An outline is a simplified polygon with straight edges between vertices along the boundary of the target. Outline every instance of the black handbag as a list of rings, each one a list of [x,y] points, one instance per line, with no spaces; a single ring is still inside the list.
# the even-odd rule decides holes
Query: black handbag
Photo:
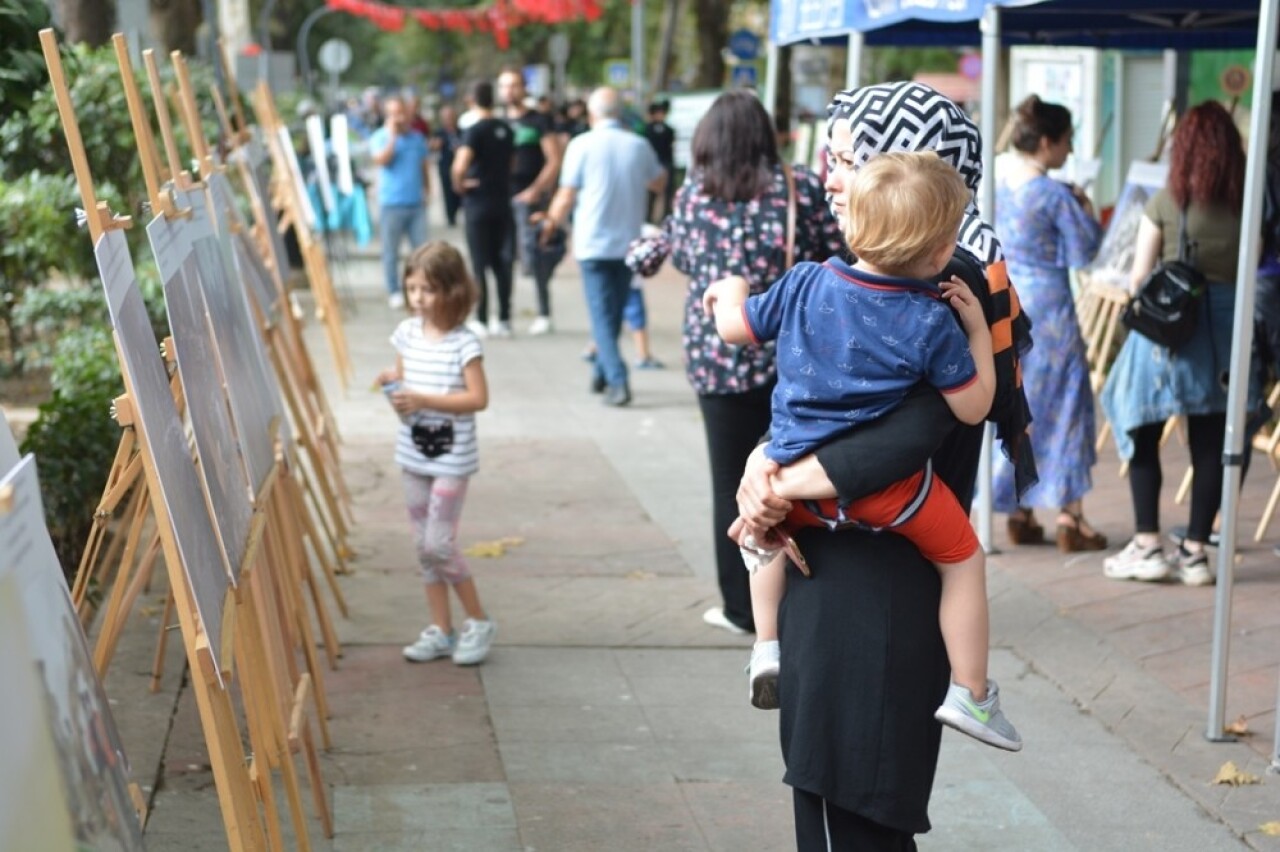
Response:
[[[1178,259],[1160,263],[1148,276],[1124,310],[1121,320],[1126,327],[1171,350],[1175,350],[1190,340],[1196,327],[1199,304],[1205,285],[1204,274],[1193,265],[1186,227],[1186,208],[1180,212]]]

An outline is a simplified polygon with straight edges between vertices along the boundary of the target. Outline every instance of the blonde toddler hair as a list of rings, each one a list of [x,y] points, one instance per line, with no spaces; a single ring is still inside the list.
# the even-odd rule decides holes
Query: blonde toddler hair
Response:
[[[965,210],[971,199],[971,193],[954,167],[931,151],[884,153],[873,158],[855,173],[848,189],[845,237],[850,248],[857,257],[889,274],[907,276],[942,246],[955,244]]]

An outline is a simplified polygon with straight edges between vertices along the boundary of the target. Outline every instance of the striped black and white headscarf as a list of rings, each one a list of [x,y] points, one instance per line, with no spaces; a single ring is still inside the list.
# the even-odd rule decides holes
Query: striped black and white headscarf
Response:
[[[976,205],[976,194],[982,178],[982,143],[978,127],[953,101],[928,86],[914,82],[893,82],[842,91],[836,94],[828,107],[828,140],[835,125],[842,122],[849,124],[854,162],[858,168],[879,153],[932,150],[956,168],[970,190],[972,196],[961,227],[958,242],[987,265],[1003,259],[999,242],[990,226],[983,221]]]

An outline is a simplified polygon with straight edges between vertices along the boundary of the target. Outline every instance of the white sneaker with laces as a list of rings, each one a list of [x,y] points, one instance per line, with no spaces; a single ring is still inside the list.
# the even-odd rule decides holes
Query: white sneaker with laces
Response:
[[[1135,538],[1129,542],[1121,552],[1104,559],[1104,576],[1113,579],[1148,581],[1157,581],[1166,579],[1170,576],[1172,568],[1158,543],[1148,547],[1141,546]]]
[[[393,310],[402,310],[405,306],[405,299],[402,293],[398,292],[389,294],[388,299],[388,307]]]
[[[473,665],[481,663],[488,655],[497,628],[492,620],[480,620],[468,618],[465,621],[452,656],[453,662],[458,665]]]
[[[484,324],[477,320],[473,319],[465,323],[466,327],[478,338],[483,339],[488,336],[488,330]]]
[[[760,709],[777,709],[779,705],[777,687],[778,676],[780,669],[780,645],[778,640],[757,641],[753,647],[751,656],[747,669],[749,676],[749,698],[752,705]]]
[[[424,629],[414,643],[403,648],[402,653],[405,658],[412,662],[424,662],[451,655],[454,650],[455,639],[453,634],[446,634],[437,626],[433,624]]]
[[[513,336],[512,328],[509,322],[499,320],[491,317],[488,327],[489,336],[496,338],[509,338]]]
[[[530,325],[527,333],[532,336],[538,336],[548,334],[554,331],[554,327],[551,318],[546,316],[537,316]]]
[[[723,608],[719,606],[715,606],[706,610],[703,614],[702,618],[705,623],[711,626],[723,629],[735,635],[747,635],[751,632],[730,621],[724,613]]]

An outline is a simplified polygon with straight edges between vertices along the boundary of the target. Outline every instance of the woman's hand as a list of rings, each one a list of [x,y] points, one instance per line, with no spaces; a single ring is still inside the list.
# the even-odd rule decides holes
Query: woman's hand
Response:
[[[772,477],[780,470],[779,465],[764,455],[763,446],[758,446],[748,458],[737,494],[737,499],[742,527],[736,523],[730,531],[730,536],[740,541],[743,529],[758,541],[764,541],[769,530],[784,520],[791,507],[791,502],[777,495],[773,490]]]

